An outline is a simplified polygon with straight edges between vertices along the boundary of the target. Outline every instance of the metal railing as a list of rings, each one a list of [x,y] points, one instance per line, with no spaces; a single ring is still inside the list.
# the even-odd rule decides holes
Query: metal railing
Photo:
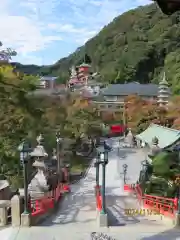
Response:
[[[43,197],[39,199],[35,200],[30,200],[30,206],[31,215],[34,216],[38,216],[43,214],[49,211],[49,210],[54,208],[56,203],[57,203],[62,196],[64,192],[65,192],[69,191],[69,187],[65,185],[61,184],[59,184],[54,190],[50,191]]]
[[[124,191],[133,192],[135,193],[141,205],[146,208],[150,209],[156,212],[158,214],[156,215],[161,214],[168,217],[174,218],[176,213],[178,209],[178,199],[176,198],[167,198],[156,196],[145,194],[143,194],[142,190],[139,184],[125,184],[124,187]]]

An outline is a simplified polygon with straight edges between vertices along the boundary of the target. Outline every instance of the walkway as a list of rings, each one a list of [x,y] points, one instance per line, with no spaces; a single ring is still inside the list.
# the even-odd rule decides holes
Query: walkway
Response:
[[[64,200],[59,207],[59,209],[55,216],[47,219],[41,226],[21,229],[14,229],[13,236],[10,240],[56,240],[90,240],[90,233],[94,231],[104,232],[118,240],[123,240],[127,239],[136,240],[167,240],[165,239],[171,240],[180,239],[180,238],[174,236],[180,236],[180,233],[173,230],[169,230],[171,226],[168,228],[159,221],[155,219],[150,219],[147,217],[129,217],[124,215],[124,208],[132,207],[136,205],[136,200],[124,193],[123,186],[122,166],[124,163],[128,164],[128,182],[134,182],[138,178],[140,166],[140,163],[143,159],[142,152],[140,151],[128,149],[121,149],[119,157],[117,154],[117,149],[115,146],[114,149],[109,155],[109,164],[107,165],[106,186],[107,204],[108,214],[110,218],[110,227],[103,229],[97,227],[96,220],[95,199],[94,195],[95,177],[95,169],[92,165],[85,179],[83,179],[77,184],[72,186],[72,193],[66,196]],[[162,234],[162,232],[166,231],[162,236]]]

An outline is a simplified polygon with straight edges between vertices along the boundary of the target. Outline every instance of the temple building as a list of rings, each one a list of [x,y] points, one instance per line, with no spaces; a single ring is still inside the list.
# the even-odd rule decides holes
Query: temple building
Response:
[[[160,125],[154,124],[152,122],[146,130],[137,135],[136,136],[136,140],[138,144],[138,145],[142,145],[142,144],[150,147],[151,153],[148,155],[154,155],[161,149],[170,149],[176,145],[179,144],[180,140],[180,131],[175,129],[165,127]],[[152,151],[153,149],[153,153]]]
[[[157,101],[160,107],[161,106],[166,106],[168,103],[169,102],[170,90],[168,85],[169,85],[166,79],[166,77],[165,72],[162,80],[161,82],[160,80],[159,86],[158,97],[158,101]]]
[[[78,87],[87,86],[89,78],[90,78],[91,74],[91,65],[84,63],[80,64],[82,65],[76,67],[74,66],[72,67],[70,71],[71,71],[70,80],[69,78],[68,84],[67,84],[69,88],[74,88]]]
[[[84,85],[87,85],[88,84],[88,80],[91,74],[90,75],[91,71],[91,65],[90,65],[86,63],[82,63],[81,65],[77,67],[78,71],[77,69],[78,73],[78,78],[80,82]]]
[[[38,87],[38,88],[43,89],[54,89],[56,86],[56,81],[57,77],[44,76],[40,78],[40,83]]]

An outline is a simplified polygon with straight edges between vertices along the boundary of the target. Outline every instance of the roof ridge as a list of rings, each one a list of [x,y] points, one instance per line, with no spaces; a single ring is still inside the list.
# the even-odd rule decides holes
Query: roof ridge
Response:
[[[151,126],[157,126],[157,127],[165,129],[170,131],[177,132],[179,135],[180,133],[180,131],[176,129],[169,128],[164,126],[152,123],[148,126],[150,127]]]

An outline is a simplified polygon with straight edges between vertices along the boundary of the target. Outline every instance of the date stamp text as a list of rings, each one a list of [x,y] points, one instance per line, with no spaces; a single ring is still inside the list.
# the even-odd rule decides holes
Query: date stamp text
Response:
[[[155,210],[143,208],[138,209],[134,208],[126,208],[128,209],[124,209],[124,214],[127,216],[150,216],[157,215],[161,215],[160,211],[159,210]]]

